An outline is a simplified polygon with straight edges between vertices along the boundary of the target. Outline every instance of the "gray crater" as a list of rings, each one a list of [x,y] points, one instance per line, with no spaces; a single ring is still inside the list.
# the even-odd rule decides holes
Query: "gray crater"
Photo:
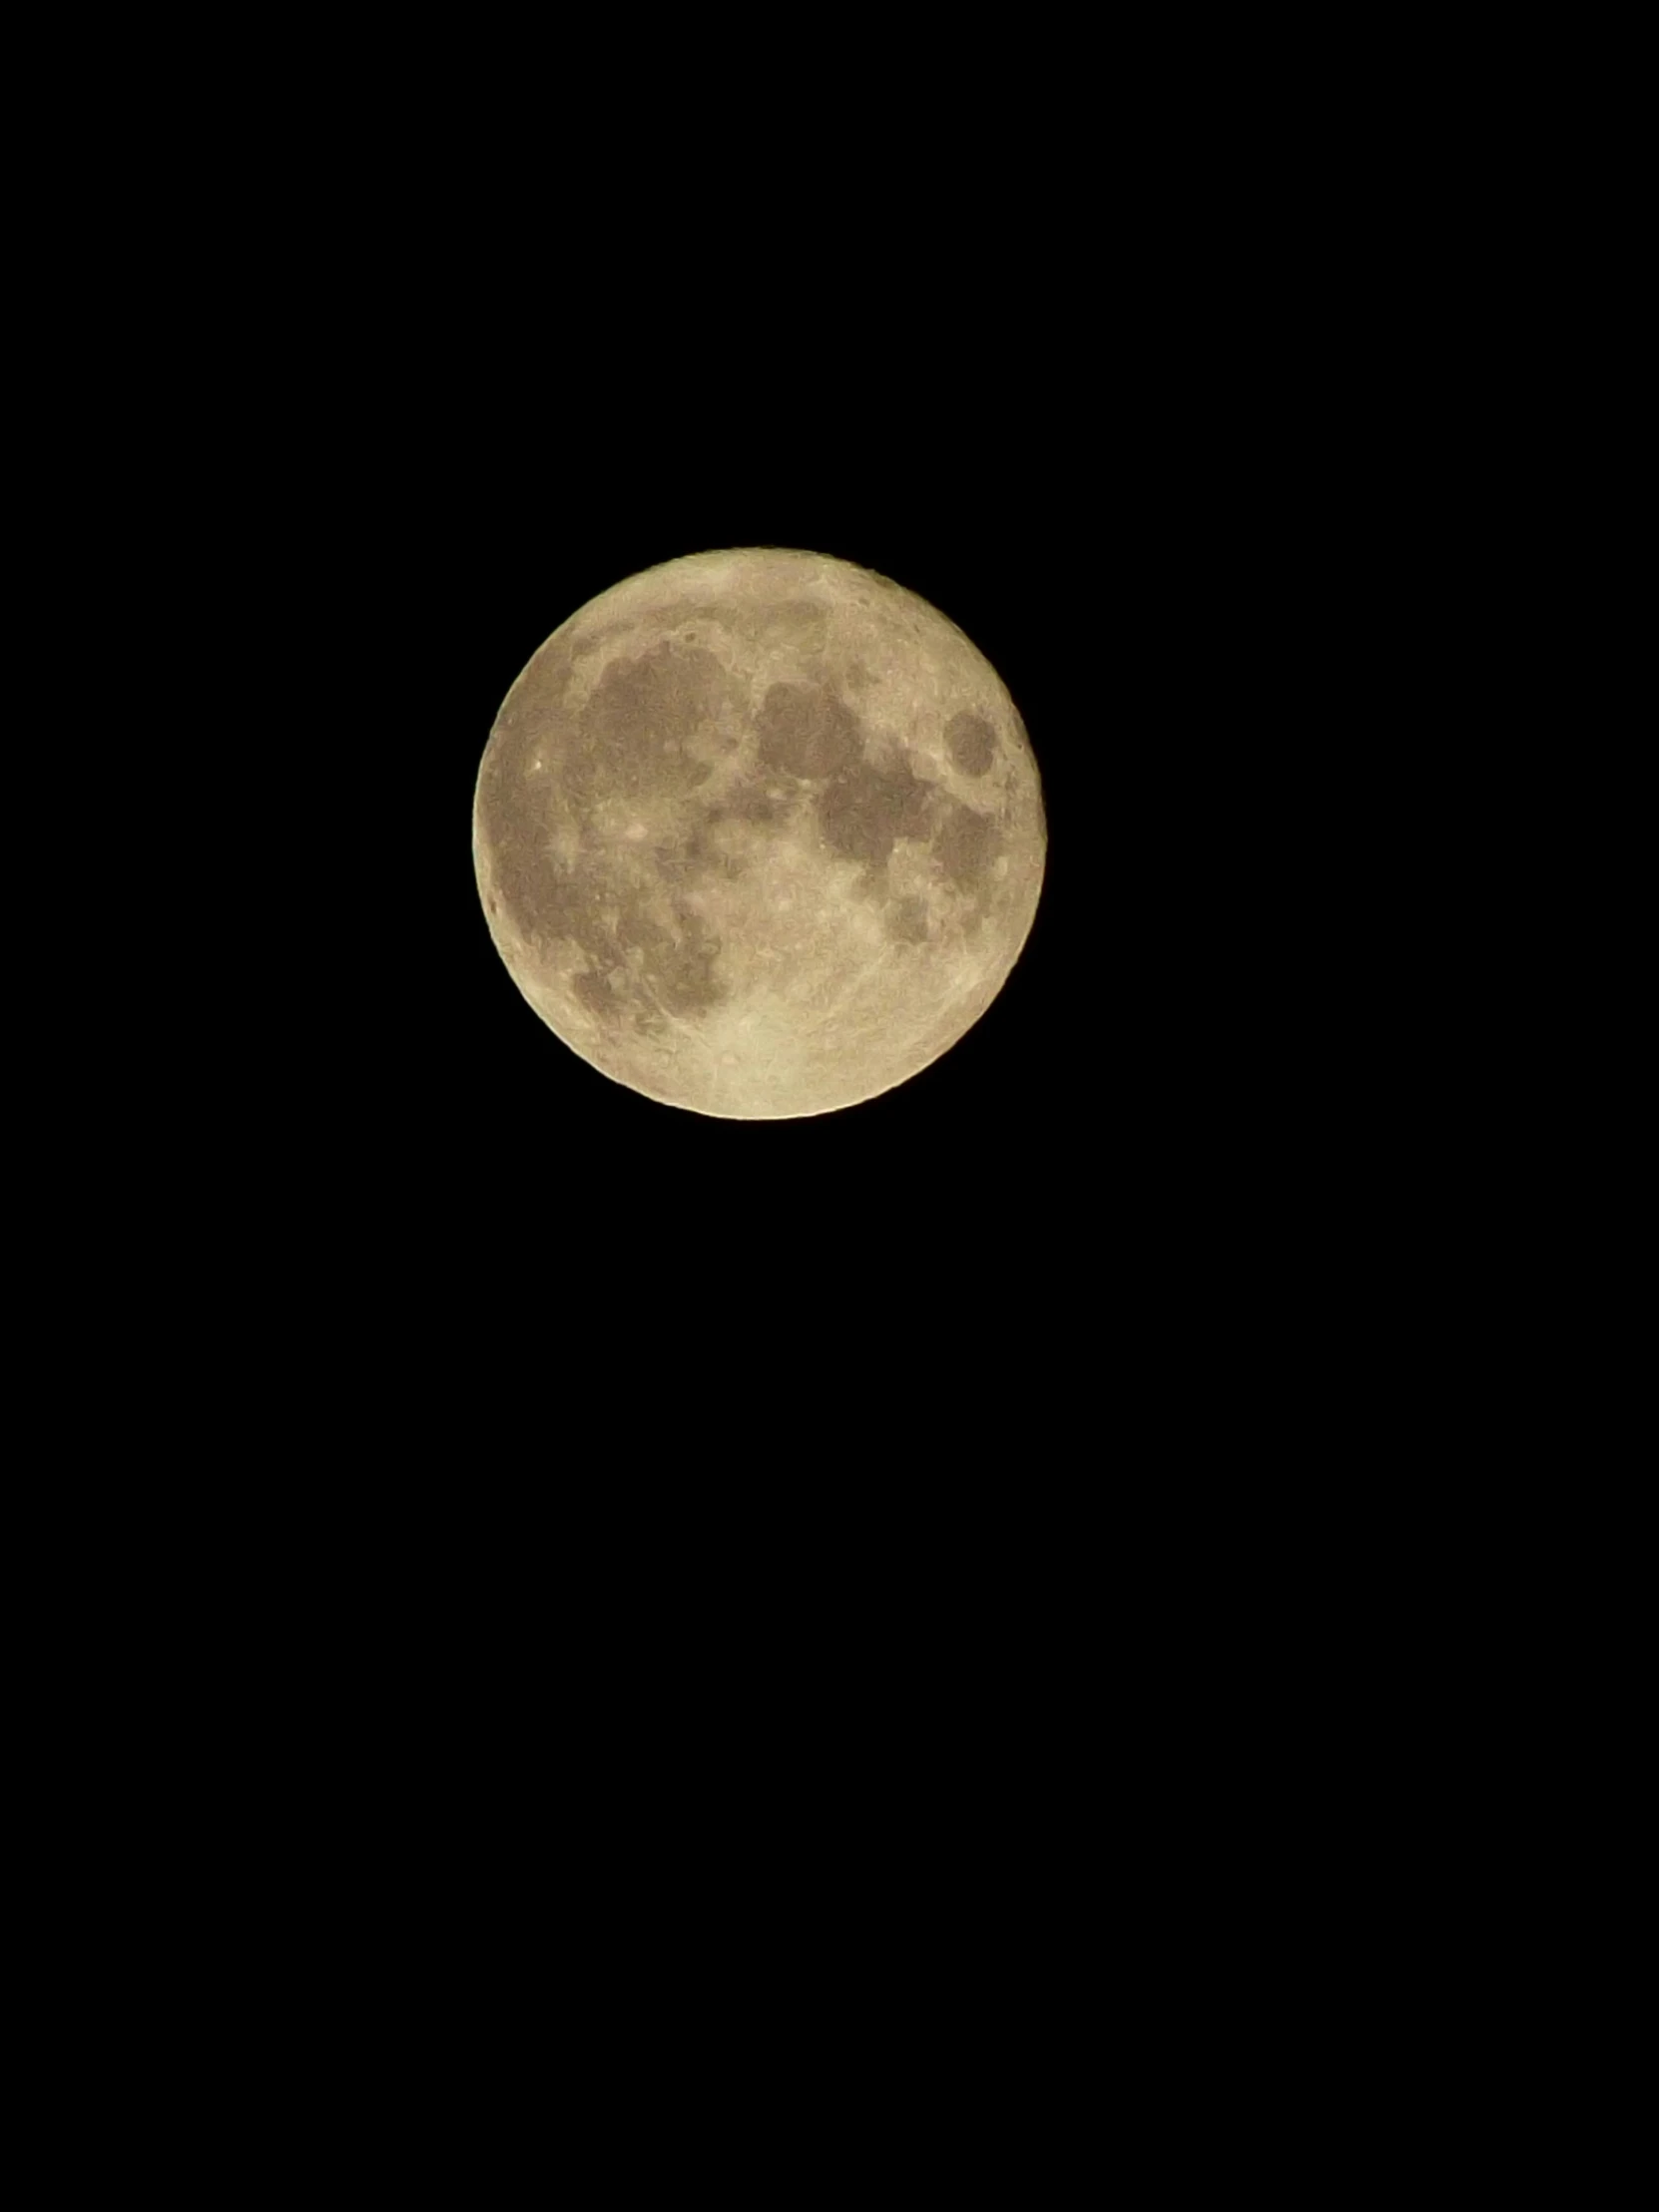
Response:
[[[964,774],[976,778],[987,773],[995,756],[995,735],[989,723],[980,715],[964,712],[952,717],[945,730],[946,745],[955,766]]]

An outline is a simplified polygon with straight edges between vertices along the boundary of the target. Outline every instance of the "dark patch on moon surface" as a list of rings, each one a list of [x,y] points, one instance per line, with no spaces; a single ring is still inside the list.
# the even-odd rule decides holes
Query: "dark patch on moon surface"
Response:
[[[770,767],[807,780],[822,780],[851,767],[863,754],[861,724],[835,693],[823,685],[774,683],[767,692],[756,719],[760,759]]]
[[[714,972],[722,945],[694,911],[677,906],[674,913],[679,935],[657,949],[647,963],[646,976],[664,1010],[679,1018],[705,1014],[723,1001],[727,993]]]
[[[953,763],[964,774],[977,778],[987,773],[995,754],[995,737],[991,726],[980,715],[963,712],[953,716],[946,727],[945,740]]]
[[[582,713],[579,739],[562,762],[562,781],[579,801],[589,803],[611,797],[629,799],[693,789],[713,772],[687,750],[689,742],[716,711],[721,697],[721,663],[707,650],[666,641],[636,656],[615,661],[606,669]]]
[[[605,1027],[659,1035],[668,1019],[696,1021],[729,995],[719,973],[720,942],[686,898],[697,880],[741,866],[708,817],[692,823],[646,852],[608,843],[595,817],[611,804],[681,802],[713,773],[692,748],[710,751],[714,717],[730,697],[731,681],[713,653],[665,640],[610,664],[580,712],[560,712],[552,701],[533,696],[511,726],[503,716],[503,743],[485,765],[479,796],[479,834],[502,925],[536,947],[540,961],[562,974],[573,1001]],[[577,848],[562,855],[555,844],[560,831],[577,833]],[[750,795],[745,807],[773,809],[763,795]]]
[[[573,988],[576,994],[591,1011],[603,1018],[614,1014],[618,1010],[617,1001],[607,976],[597,971],[585,971],[574,978]]]
[[[616,929],[617,943],[625,949],[638,949],[650,956],[656,955],[672,941],[669,932],[635,901],[628,901],[623,906]]]
[[[662,1028],[664,1015],[687,1020],[705,1014],[729,995],[718,974],[720,943],[700,914],[685,902],[684,892],[700,875],[729,866],[729,857],[710,841],[703,826],[695,827],[684,843],[654,850],[654,881],[629,881],[619,867],[620,857],[589,841],[573,866],[558,855],[550,841],[546,807],[527,808],[515,792],[497,802],[500,781],[492,769],[486,776],[480,832],[495,893],[485,904],[547,961],[559,943],[572,949],[559,964],[575,999],[606,1027],[630,1026],[648,1034]],[[650,910],[666,889],[670,903],[666,922]]]
[[[651,917],[639,896],[623,893],[614,929],[608,929],[595,911],[575,939],[593,966],[572,979],[572,988],[591,1013],[608,1024],[628,1024],[645,1030],[659,1026],[662,1013],[681,1019],[701,1017],[729,995],[716,970],[722,944],[698,914],[675,898],[672,930]],[[626,959],[629,950],[639,955],[635,962]]]
[[[716,874],[731,878],[744,872],[747,864],[742,855],[725,847],[718,834],[718,816],[713,812],[691,828],[679,843],[652,846],[652,857],[659,876],[677,887],[686,887],[701,876]]]
[[[946,878],[957,890],[970,891],[980,886],[1000,848],[996,825],[992,818],[954,803],[933,837],[932,849]]]
[[[706,819],[712,823],[730,819],[754,825],[770,825],[784,820],[791,810],[791,801],[785,797],[774,798],[764,783],[751,780],[738,784],[728,791],[722,800],[710,806]]]
[[[686,888],[703,869],[703,859],[699,839],[694,833],[678,844],[655,844],[651,849],[651,861],[658,876],[678,891]]]
[[[911,895],[898,899],[888,908],[884,918],[884,925],[889,936],[896,942],[904,944],[917,944],[925,942],[927,935],[926,905],[921,898]]]
[[[543,823],[531,812],[518,810],[510,802],[487,813],[487,845],[491,874],[513,924],[528,939],[574,934],[574,924],[580,919],[585,905],[574,879],[549,850]]]
[[[837,855],[875,865],[886,861],[898,836],[920,837],[925,831],[931,788],[914,777],[906,764],[901,762],[886,768],[861,767],[852,773],[836,777],[818,801],[818,817],[827,840]]]
[[[497,725],[505,737],[532,740],[541,736],[550,726],[568,690],[576,648],[569,636],[548,641],[530,660],[502,711]]]
[[[499,850],[497,856],[497,878],[502,882],[515,923],[528,939],[546,944],[567,938],[592,958],[609,950],[609,935],[601,908],[605,893],[600,880],[567,866],[544,846],[530,854],[521,853],[510,884],[501,874]]]

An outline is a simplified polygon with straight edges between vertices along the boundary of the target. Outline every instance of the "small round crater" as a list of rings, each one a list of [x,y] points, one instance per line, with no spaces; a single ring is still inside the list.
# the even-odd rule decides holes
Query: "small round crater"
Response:
[[[995,756],[995,735],[989,723],[980,715],[963,712],[952,717],[945,730],[946,745],[954,764],[963,774],[977,778],[987,773]]]

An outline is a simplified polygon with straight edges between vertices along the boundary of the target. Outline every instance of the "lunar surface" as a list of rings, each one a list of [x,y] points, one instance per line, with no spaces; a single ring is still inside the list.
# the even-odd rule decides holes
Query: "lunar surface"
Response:
[[[692,555],[627,579],[574,614],[537,651],[503,703],[484,753],[474,799],[473,843],[478,884],[492,939],[524,998],[565,1043],[605,1075],[657,1101],[719,1117],[768,1120],[822,1114],[866,1100],[910,1078],[955,1044],[994,1000],[1024,945],[1040,895],[1046,839],[1039,776],[1020,717],[997,674],[961,631],[915,594],[867,570],[800,551],[749,549]]]

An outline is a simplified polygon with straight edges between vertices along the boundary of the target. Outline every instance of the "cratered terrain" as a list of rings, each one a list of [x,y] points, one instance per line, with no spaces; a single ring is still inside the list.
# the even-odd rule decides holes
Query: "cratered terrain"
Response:
[[[770,1120],[827,1113],[887,1091],[935,1061],[977,1021],[1001,989],[1032,928],[1047,844],[1037,767],[1020,716],[995,670],[952,622],[911,592],[868,570],[806,552],[759,548],[697,554],[633,576],[574,613],[534,655],[504,701],[484,753],[474,799],[473,854],[488,930],[516,985],[545,1023],[591,1066],[649,1098],[717,1117]]]

